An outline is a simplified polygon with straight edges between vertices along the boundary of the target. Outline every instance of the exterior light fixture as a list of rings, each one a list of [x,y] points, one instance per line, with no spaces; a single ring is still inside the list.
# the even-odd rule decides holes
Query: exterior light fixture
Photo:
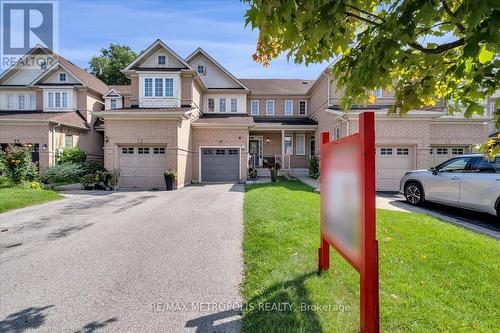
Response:
[[[47,144],[43,144],[41,148],[43,151],[47,150]]]
[[[105,136],[105,142],[108,143],[109,141],[109,137],[107,136]]]
[[[270,144],[268,143],[270,143],[270,139],[268,136],[266,139],[266,143]]]

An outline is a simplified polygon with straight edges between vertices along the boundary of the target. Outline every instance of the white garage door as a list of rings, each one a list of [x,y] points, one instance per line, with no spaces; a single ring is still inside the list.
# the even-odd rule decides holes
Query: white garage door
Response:
[[[120,187],[131,188],[165,188],[165,183],[163,174],[166,170],[166,147],[156,146],[144,146],[139,147],[127,146],[119,147],[120,161]]]
[[[465,146],[452,146],[454,147],[447,146],[443,146],[439,147],[435,146],[431,148],[432,162],[433,160],[433,166],[437,166],[439,164],[447,160],[460,155],[469,153],[469,148]]]
[[[399,182],[406,172],[413,169],[412,157],[413,155],[413,148],[409,147],[376,147],[376,186],[378,191],[397,191],[399,188]]]

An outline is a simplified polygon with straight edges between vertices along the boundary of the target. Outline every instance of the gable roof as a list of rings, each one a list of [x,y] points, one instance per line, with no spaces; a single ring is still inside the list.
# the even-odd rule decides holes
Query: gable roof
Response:
[[[199,47],[189,55],[186,59],[187,62],[191,61],[196,55],[201,54],[203,55],[217,67],[225,74],[242,88],[242,89],[249,90],[245,84],[239,80],[220,64],[205,51],[200,47]]]
[[[131,90],[131,85],[109,85],[108,87],[121,95],[126,95],[131,94],[132,88]]]
[[[90,128],[84,118],[79,113],[74,111],[72,112],[53,112],[31,111],[2,111],[0,114],[0,121],[36,121],[59,124],[66,126],[87,130]]]
[[[133,60],[130,64],[125,67],[122,71],[128,71],[132,69],[139,62],[148,55],[155,50],[155,48],[159,46],[163,48],[172,55],[174,56],[174,58],[184,65],[187,69],[193,70],[193,68],[181,57],[174,51],[169,47],[162,41],[158,38],[154,43],[150,45],[147,49],[140,53],[137,58]]]
[[[43,72],[34,80],[30,84],[30,85],[44,77],[55,68],[56,64],[62,67],[73,76],[80,82],[84,85],[97,92],[103,94],[109,90],[107,85],[99,79],[93,75],[87,72],[83,69],[74,64],[70,61],[47,48],[40,45],[38,45],[33,48],[20,59],[24,59],[30,55],[36,53],[43,52],[54,57],[56,62],[49,67]],[[15,64],[8,69],[0,75],[0,79],[7,75],[7,73],[17,68]]]
[[[251,90],[251,94],[258,95],[306,95],[309,89],[313,84],[315,80],[287,79],[239,79]]]

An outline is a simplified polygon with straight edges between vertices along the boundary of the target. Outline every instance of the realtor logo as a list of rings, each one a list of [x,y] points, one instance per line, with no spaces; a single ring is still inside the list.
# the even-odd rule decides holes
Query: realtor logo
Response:
[[[1,67],[4,68],[13,64],[22,56],[28,52],[36,45],[41,45],[57,52],[58,46],[58,1],[46,1],[0,0],[1,36],[1,54],[2,58]]]

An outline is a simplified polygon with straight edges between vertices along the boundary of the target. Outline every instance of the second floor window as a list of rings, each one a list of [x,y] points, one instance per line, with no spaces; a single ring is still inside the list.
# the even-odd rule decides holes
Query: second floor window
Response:
[[[220,98],[219,103],[220,103],[219,106],[219,111],[222,112],[226,112],[226,99],[224,98]]]
[[[251,103],[251,114],[254,115],[259,115],[259,101],[257,100],[252,100]]]
[[[274,100],[267,100],[266,103],[266,115],[274,115]]]
[[[117,103],[116,99],[111,99],[110,102],[110,108],[112,109],[116,109],[117,107]]]
[[[215,110],[215,106],[214,99],[212,98],[208,98],[208,111],[210,112],[214,112]]]
[[[173,97],[173,80],[172,78],[168,78],[166,79],[165,80],[165,96],[168,97]]]
[[[233,113],[237,112],[237,100],[236,98],[232,98],[231,101],[231,112],[233,112]]]
[[[66,81],[66,74],[64,73],[60,73],[59,76],[59,81],[64,82]]]
[[[204,65],[199,65],[198,64],[197,69],[198,74],[203,75],[205,75],[206,74],[205,67]]]
[[[58,108],[66,108],[68,105],[68,93],[66,92],[49,92],[48,95],[48,107],[53,108],[53,107]]]
[[[162,97],[163,95],[163,79],[161,78],[156,78],[155,81],[155,97]]]
[[[21,110],[25,109],[25,96],[23,95],[19,95],[18,97],[19,109]]]
[[[292,100],[285,100],[284,107],[284,114],[287,115],[292,115],[293,113],[293,104]]]
[[[152,96],[152,92],[153,80],[151,78],[147,78],[145,79],[144,92],[146,97],[150,97]]]
[[[374,90],[374,96],[378,98],[382,98],[383,94],[382,88],[377,88],[379,89]]]
[[[166,63],[166,59],[164,55],[159,55],[158,58],[158,64],[161,65],[165,65]]]
[[[303,100],[299,101],[299,114],[302,115],[306,115],[307,113],[307,101]]]

